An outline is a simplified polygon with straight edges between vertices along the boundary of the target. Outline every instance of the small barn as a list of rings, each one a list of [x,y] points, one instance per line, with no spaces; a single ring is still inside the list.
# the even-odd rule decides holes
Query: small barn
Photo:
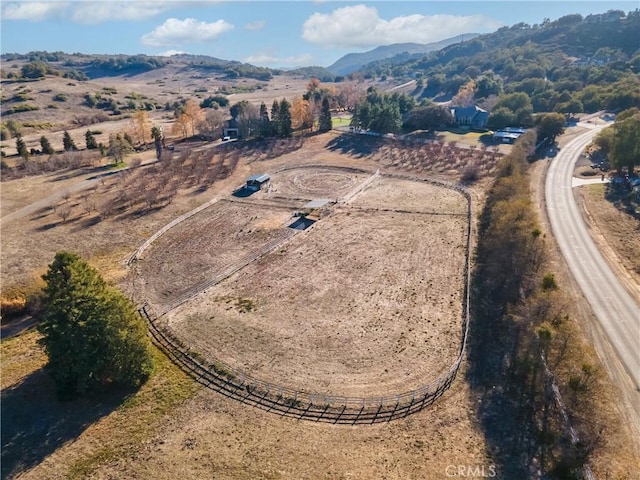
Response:
[[[269,183],[271,177],[267,174],[257,174],[259,175],[254,175],[246,179],[246,186],[245,188],[252,191],[256,191],[260,190]]]

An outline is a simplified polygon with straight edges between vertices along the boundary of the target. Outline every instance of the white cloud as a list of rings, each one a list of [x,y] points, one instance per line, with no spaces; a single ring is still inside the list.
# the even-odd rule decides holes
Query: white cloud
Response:
[[[159,14],[177,7],[179,2],[162,2],[140,1],[135,0],[126,2],[115,1],[87,2],[76,2],[71,13],[71,18],[75,23],[90,24],[95,24],[110,21],[128,21],[143,20],[151,18]]]
[[[245,58],[243,61],[257,66],[266,66],[274,68],[281,67],[289,67],[308,66],[312,64],[313,58],[311,54],[303,54],[292,56],[280,57],[269,51],[263,51]]]
[[[141,41],[144,45],[155,47],[171,47],[183,44],[206,42],[215,40],[224,33],[233,29],[234,25],[224,20],[219,20],[212,23],[206,23],[192,18],[188,18],[181,20],[174,18],[169,18],[161,25],[155,28],[153,31],[142,36]]]
[[[325,46],[344,47],[371,47],[405,42],[426,43],[434,42],[460,34],[495,30],[502,26],[501,22],[482,15],[463,16],[443,15],[426,16],[417,14],[397,17],[387,20],[379,17],[378,11],[373,7],[362,5],[356,5],[336,9],[330,14],[313,13],[303,24],[303,39],[311,43]]]
[[[246,24],[245,24],[244,28],[247,30],[260,30],[264,28],[266,24],[267,23],[263,20],[259,20],[257,21],[250,22]]]
[[[182,1],[178,0],[168,1],[131,0],[127,1],[117,0],[79,0],[67,1],[50,0],[46,1],[20,1],[2,2],[2,20],[24,20],[39,21],[64,18],[80,24],[96,24],[109,21],[135,21],[148,19],[170,10],[188,7],[203,8],[220,2],[215,0]]]
[[[70,2],[40,1],[42,2],[13,2],[3,3],[1,13],[3,20],[21,20],[40,21],[51,18],[58,18],[64,15],[65,11],[69,8]]]

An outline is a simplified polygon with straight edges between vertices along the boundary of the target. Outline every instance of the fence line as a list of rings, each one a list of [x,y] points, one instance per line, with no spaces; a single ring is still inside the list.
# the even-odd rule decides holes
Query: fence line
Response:
[[[258,408],[284,416],[313,421],[340,424],[373,424],[402,418],[419,411],[432,404],[446,392],[455,379],[463,360],[467,342],[470,302],[470,273],[472,225],[471,194],[461,185],[441,181],[422,179],[400,174],[383,174],[386,176],[429,183],[460,192],[467,201],[467,221],[463,303],[462,308],[462,336],[457,358],[444,374],[427,384],[413,390],[379,397],[351,397],[309,392],[263,381],[246,374],[217,359],[209,360],[192,350],[158,322],[160,317],[199,292],[221,281],[275,248],[297,232],[287,233],[269,242],[258,251],[250,253],[235,265],[222,272],[218,276],[196,285],[183,294],[159,315],[154,314],[146,302],[138,311],[148,324],[150,335],[154,343],[166,353],[168,357],[184,371],[201,384],[227,397]],[[190,216],[207,207],[211,201],[186,214]],[[365,181],[367,185],[380,175],[378,171]],[[179,222],[171,222],[162,233]],[[145,249],[141,247],[132,258],[136,257]]]
[[[375,173],[366,179],[359,185],[345,195],[339,202],[346,204],[370,185],[380,176],[380,172],[378,168]]]
[[[176,225],[193,216],[201,211],[218,202],[218,198],[214,198],[192,210],[176,218],[156,232],[140,246],[127,262],[129,266],[136,262],[137,260],[142,254],[154,241]]]

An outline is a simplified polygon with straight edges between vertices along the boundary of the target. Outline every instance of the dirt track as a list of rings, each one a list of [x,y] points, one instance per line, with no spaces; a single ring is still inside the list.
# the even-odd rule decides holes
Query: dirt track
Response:
[[[348,204],[333,205],[312,228],[297,235],[277,249],[168,315],[169,327],[204,357],[220,359],[263,380],[313,391],[358,396],[383,395],[413,389],[439,376],[454,362],[459,348],[461,332],[461,301],[465,255],[466,200],[457,192],[425,183],[380,177]],[[310,192],[335,198],[328,189],[335,187],[334,193],[346,193],[366,175],[322,168],[303,168],[274,175],[272,191],[258,193],[241,204],[224,201],[190,218],[161,237],[139,263],[144,292],[157,309],[177,295],[238,260],[287,229],[287,218]],[[283,207],[266,206],[267,200],[283,202]],[[283,193],[290,195],[289,210],[285,208]]]

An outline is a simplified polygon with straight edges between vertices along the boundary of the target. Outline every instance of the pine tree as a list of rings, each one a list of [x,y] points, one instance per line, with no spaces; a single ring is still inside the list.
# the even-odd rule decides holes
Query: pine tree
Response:
[[[151,129],[151,135],[153,139],[156,152],[156,157],[158,160],[161,158],[163,147],[163,132],[162,128],[154,125]]]
[[[93,134],[89,129],[85,134],[86,146],[87,149],[97,149],[98,145],[96,140]]]
[[[72,151],[77,150],[77,148],[70,135],[68,131],[65,130],[63,136],[63,146],[65,151]]]
[[[55,153],[55,152],[48,139],[43,134],[40,139],[40,143],[42,151],[44,154],[51,155]]]
[[[41,342],[48,357],[48,367],[59,395],[65,397],[103,390],[112,386],[134,387],[140,385],[152,373],[153,361],[145,326],[132,303],[119,291],[107,285],[98,273],[75,254],[67,252],[59,252],[43,278],[46,282],[44,304],[45,315],[38,328],[42,336]]]
[[[326,132],[332,130],[332,120],[331,116],[329,100],[327,96],[325,96],[322,101],[322,107],[319,119],[319,132]]]
[[[278,121],[279,137],[292,137],[292,126],[291,105],[287,100],[283,98],[279,104]]]
[[[268,110],[265,103],[263,101],[260,106],[260,134],[263,138],[267,138],[272,136],[272,127],[271,122],[269,116]]]
[[[276,137],[280,136],[281,129],[280,125],[280,121],[279,112],[280,106],[276,99],[275,101],[274,99],[271,109],[272,136],[276,136]]]
[[[25,142],[21,135],[20,134],[16,136],[16,147],[18,155],[20,155],[25,161],[29,160],[29,152],[28,150]]]

